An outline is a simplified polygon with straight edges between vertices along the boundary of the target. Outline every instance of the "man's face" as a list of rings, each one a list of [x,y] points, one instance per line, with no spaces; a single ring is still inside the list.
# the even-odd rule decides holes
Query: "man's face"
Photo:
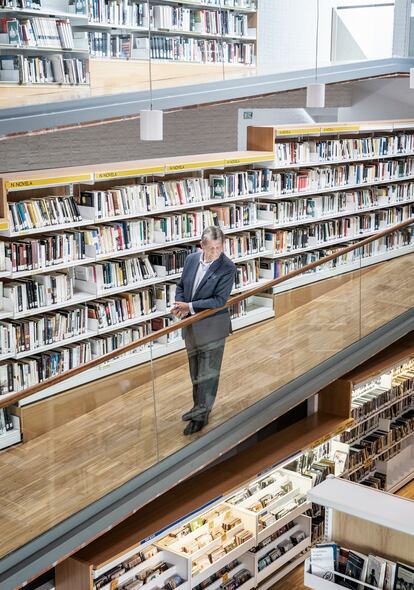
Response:
[[[218,259],[222,252],[224,246],[221,240],[208,240],[204,243],[200,243],[204,254],[204,262],[212,262]]]

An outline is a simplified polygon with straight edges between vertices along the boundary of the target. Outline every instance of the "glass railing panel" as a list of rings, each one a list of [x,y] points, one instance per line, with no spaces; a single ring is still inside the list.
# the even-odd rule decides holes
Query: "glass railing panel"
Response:
[[[363,268],[361,272],[361,326],[362,336],[366,335],[414,307],[414,256],[413,252],[414,232],[414,226],[409,226],[399,232],[395,232],[373,243],[362,252],[361,257]],[[369,254],[376,257],[382,263],[370,266],[366,265]],[[394,253],[398,256],[393,259],[385,260]]]
[[[29,439],[22,444],[3,450],[0,454],[0,529],[4,532],[0,539],[0,559],[99,499],[155,464],[159,461],[151,364],[151,346],[147,345],[144,349],[89,370],[89,382],[60,396],[51,397],[43,404],[22,408],[26,422],[25,436]],[[128,369],[139,354],[147,360],[133,373],[127,370],[112,379],[91,380],[110,374],[116,363]],[[103,335],[95,340],[95,345],[110,347],[111,342]],[[32,431],[36,424],[39,431],[46,421],[45,433]],[[81,374],[74,381],[82,382]],[[107,337],[116,336],[108,332]]]
[[[205,432],[216,427],[360,339],[361,335],[361,280],[358,260],[353,266],[353,272],[335,276],[335,266],[318,268],[319,273],[332,274],[327,281],[305,284],[315,279],[317,272],[301,276],[302,286],[292,290],[277,289],[266,296],[257,295],[238,304],[238,309],[231,309],[235,317],[232,321],[233,333],[227,337],[229,319],[228,314],[206,318],[184,329],[184,341],[176,339],[165,345],[171,349],[181,347],[183,351],[166,371],[167,360],[154,361],[154,384],[160,457],[164,458],[191,442],[198,432]],[[216,280],[214,275],[206,281]],[[216,267],[215,275],[221,271]],[[199,298],[203,292],[202,283]]]

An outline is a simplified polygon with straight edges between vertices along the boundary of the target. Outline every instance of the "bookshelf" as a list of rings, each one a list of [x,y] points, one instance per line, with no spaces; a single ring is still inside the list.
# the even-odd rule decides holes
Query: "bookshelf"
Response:
[[[261,276],[270,280],[336,251],[337,247],[374,233],[387,225],[390,219],[413,213],[412,156],[413,152],[412,137],[413,121],[380,121],[343,124],[336,123],[308,126],[265,126],[248,128],[247,141],[249,149],[273,149],[274,159],[271,165],[274,193],[272,199],[264,198],[260,206],[262,216],[272,222],[266,234],[266,248],[273,251],[272,255],[261,260]],[[396,234],[390,239],[381,240],[334,261],[330,266],[295,278],[276,287],[274,292],[281,292],[411,252],[413,245],[413,231],[409,230],[401,234]]]
[[[31,356],[53,352],[63,372],[105,353],[112,344],[103,336],[113,334],[118,347],[170,323],[169,309],[174,297],[174,280],[179,278],[184,258],[197,245],[203,226],[218,223],[226,235],[225,252],[237,263],[238,273],[234,294],[262,285],[274,275],[276,264],[286,263],[288,269],[309,260],[297,256],[323,256],[332,247],[378,233],[385,227],[414,215],[414,181],[410,183],[414,141],[409,121],[400,124],[405,131],[402,139],[398,130],[385,142],[381,135],[365,147],[385,150],[385,145],[404,146],[404,156],[380,153],[390,177],[376,188],[374,176],[363,172],[370,159],[359,154],[352,160],[360,168],[352,175],[340,173],[337,165],[331,178],[347,187],[386,191],[381,194],[334,198],[332,212],[324,214],[316,192],[312,199],[313,227],[319,229],[303,248],[296,248],[293,260],[274,241],[275,232],[309,227],[309,215],[292,222],[290,206],[283,210],[283,223],[276,216],[275,205],[298,203],[303,217],[305,205],[298,189],[294,200],[282,199],[280,169],[269,168],[269,161],[274,166],[274,150],[210,154],[107,164],[4,175],[1,180],[3,212],[9,211],[10,226],[0,231],[9,254],[3,256],[2,304],[0,318],[6,325],[9,320],[18,321],[20,346],[13,345],[16,335],[12,334],[11,345],[0,352],[3,363],[0,368],[4,388],[20,391],[44,379]],[[20,401],[19,408],[120,370],[181,349],[184,344],[177,333],[160,342],[80,375]],[[38,315],[53,312],[52,327],[68,312],[83,313],[86,308],[89,318],[87,327],[67,332],[66,338],[41,339],[32,346],[22,342],[24,331],[32,330]],[[394,241],[385,239],[376,251],[372,245],[365,248],[362,263],[367,265],[412,252],[412,231],[400,231]],[[274,311],[267,297],[255,297],[234,309],[234,329],[273,317]],[[296,277],[288,288],[358,268],[362,260],[349,257],[323,272]],[[97,323],[95,303],[102,297],[115,312],[110,322]],[[323,233],[328,225],[339,237]],[[324,187],[322,197],[331,198]],[[53,255],[58,247],[61,256]],[[398,176],[393,161],[398,163]]]
[[[394,589],[400,587],[396,580],[401,565],[408,566],[408,571],[413,572],[414,531],[413,527],[414,505],[412,501],[361,486],[339,479],[328,479],[308,492],[309,500],[325,507],[327,515],[326,541],[336,543],[338,547],[344,547],[358,554],[362,559],[361,567],[363,580],[357,587],[366,589],[375,587],[366,582],[365,573],[369,564],[368,553],[390,562],[390,569],[396,571],[388,578],[395,581]],[[312,557],[305,562],[304,582],[306,586],[315,590],[334,590],[343,586],[347,576],[339,570],[335,577],[321,577],[312,571]],[[355,584],[351,579],[348,583]]]
[[[61,368],[75,367],[109,350],[107,346],[120,346],[156,330],[172,321],[168,311],[174,300],[175,281],[179,278],[185,258],[194,249],[206,224],[218,223],[224,228],[226,253],[236,262],[238,271],[233,293],[241,293],[266,281],[260,276],[259,259],[265,251],[264,229],[268,222],[259,217],[257,205],[262,195],[268,193],[265,175],[252,165],[269,158],[269,154],[261,152],[237,152],[114,164],[4,175],[1,180],[5,217],[0,236],[0,249],[2,272],[1,322],[0,327],[6,343],[0,351],[3,388],[13,372],[13,388],[27,387],[43,379],[32,355],[46,355],[61,359]],[[182,349],[184,343],[178,331],[152,345],[148,345],[25,400],[29,404],[66,390]],[[274,316],[272,299],[253,297],[234,308],[233,327],[239,329]],[[99,322],[94,312],[105,310]]]
[[[147,1],[129,1],[122,6],[111,0],[40,0],[30,3],[25,0],[2,0],[0,7],[2,22],[0,33],[0,85],[5,89],[19,86],[25,88],[38,87],[38,92],[50,92],[52,88],[81,87],[98,89],[102,85],[112,85],[100,66],[100,59],[113,64],[122,61],[135,62],[138,67],[147,63],[149,55],[161,65],[166,63],[170,70],[169,77],[181,77],[186,64],[209,65],[217,68],[217,76],[220,68],[254,68],[256,63],[257,2],[224,3],[164,1],[151,0],[149,15]],[[128,89],[128,78],[124,76],[121,85]],[[150,47],[148,37],[150,22],[152,38]]]

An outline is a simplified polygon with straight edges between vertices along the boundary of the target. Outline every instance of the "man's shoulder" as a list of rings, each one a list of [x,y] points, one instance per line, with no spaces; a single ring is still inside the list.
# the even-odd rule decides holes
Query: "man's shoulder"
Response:
[[[223,267],[222,267],[226,272],[235,271],[236,267],[236,266],[232,260],[226,255],[224,253],[223,258]]]
[[[188,255],[186,260],[190,262],[196,259],[199,259],[200,257],[200,253],[201,252],[197,251],[189,254]]]

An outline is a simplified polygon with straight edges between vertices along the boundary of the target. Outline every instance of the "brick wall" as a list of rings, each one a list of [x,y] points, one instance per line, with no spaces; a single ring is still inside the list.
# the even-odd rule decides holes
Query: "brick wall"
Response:
[[[165,114],[164,135],[164,142],[140,142],[139,137],[139,121],[135,119],[106,124],[58,131],[51,133],[22,137],[11,138],[0,142],[0,172],[36,169],[159,157],[171,155],[180,155],[237,150],[237,116],[239,108],[303,107],[305,103],[305,90],[281,93],[254,100],[239,101],[228,104],[184,110]],[[339,85],[327,88],[327,106],[349,106],[351,102],[351,84]]]

